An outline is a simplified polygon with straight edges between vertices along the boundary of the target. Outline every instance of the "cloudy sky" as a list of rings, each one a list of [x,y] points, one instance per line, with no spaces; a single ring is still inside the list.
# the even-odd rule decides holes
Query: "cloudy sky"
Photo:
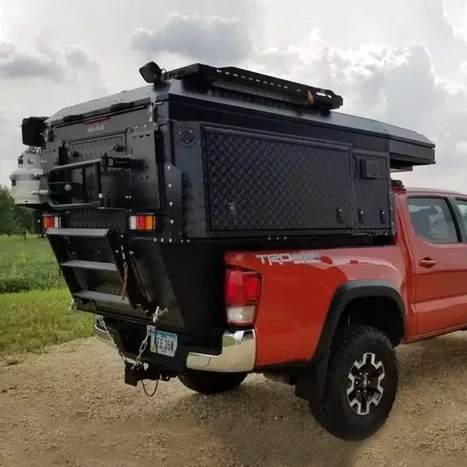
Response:
[[[142,85],[137,68],[152,58],[168,69],[197,61],[215,65],[237,65],[315,85],[331,88],[344,96],[345,104],[342,111],[379,119],[421,132],[437,144],[437,166],[418,169],[403,178],[408,184],[467,190],[467,86],[467,31],[466,0],[289,0],[285,2],[277,0],[119,0],[0,0],[0,183],[8,184],[9,173],[16,168],[16,159],[22,149],[19,128],[23,116],[48,115],[67,105]]]

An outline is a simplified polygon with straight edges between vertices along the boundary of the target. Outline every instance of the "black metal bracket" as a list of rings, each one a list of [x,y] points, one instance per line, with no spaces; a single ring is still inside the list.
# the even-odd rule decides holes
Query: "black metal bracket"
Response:
[[[42,168],[46,174],[51,171],[55,169],[65,159],[66,153],[66,149],[65,145],[61,142],[48,142],[45,147],[42,151],[42,156],[43,164]]]
[[[140,170],[142,167],[141,161],[127,157],[110,156],[105,153],[101,158],[101,166],[103,171],[105,172],[109,169],[120,169],[124,170],[128,169],[135,170]]]
[[[131,363],[125,362],[125,384],[129,384],[131,386],[138,386],[138,382],[146,380],[155,381],[169,381],[177,375],[164,371],[162,371],[155,367],[150,365],[145,368],[140,366],[140,367],[133,368],[133,364]]]
[[[145,368],[141,366],[133,368],[133,364],[125,362],[125,383],[136,387],[138,382],[144,380],[150,380],[157,381],[161,379],[159,371],[151,367]]]
[[[137,169],[141,168],[140,161],[126,157],[110,156],[105,154],[101,157],[96,159],[62,165],[54,168],[47,173],[47,182],[49,194],[48,203],[52,208],[59,210],[78,208],[95,207],[105,207],[106,201],[106,197],[102,190],[102,173],[107,173],[109,169],[118,169],[122,170]],[[92,170],[94,174],[95,184],[96,200],[89,202],[65,203],[55,202],[53,198],[62,194],[69,195],[77,191],[79,186],[84,187],[85,183],[87,170]],[[72,183],[68,181],[70,171],[81,170],[81,184],[77,183]],[[57,175],[59,174],[65,174],[61,180]],[[54,192],[53,187],[58,187],[58,192]]]
[[[172,375],[162,374],[160,370],[150,365],[146,367],[141,366],[133,368],[133,364],[125,361],[125,366],[124,383],[136,387],[139,381],[147,380],[158,381],[160,380],[165,381],[169,381]]]
[[[183,218],[182,195],[182,172],[173,165],[171,164],[164,164],[164,178],[166,187],[167,219],[166,218],[167,224],[163,234],[164,240],[168,235],[168,241],[175,241],[183,237]]]
[[[139,374],[143,372],[138,368],[133,369],[131,365],[129,363],[125,363],[125,367],[124,380],[125,384],[127,384],[136,387],[138,382],[142,379],[141,375]]]

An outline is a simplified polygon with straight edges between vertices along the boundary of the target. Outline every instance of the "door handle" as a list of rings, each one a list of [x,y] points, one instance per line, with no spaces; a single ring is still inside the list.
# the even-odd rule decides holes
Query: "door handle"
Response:
[[[437,261],[433,259],[429,258],[425,258],[421,260],[420,259],[419,264],[420,266],[426,268],[430,268],[435,266],[436,264],[437,266]]]

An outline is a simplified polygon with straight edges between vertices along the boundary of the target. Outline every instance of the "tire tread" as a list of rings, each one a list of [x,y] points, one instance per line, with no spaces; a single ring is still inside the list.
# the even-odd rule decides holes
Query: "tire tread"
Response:
[[[332,387],[339,364],[345,353],[351,344],[363,335],[370,337],[376,337],[391,351],[391,355],[397,367],[395,350],[389,338],[380,330],[371,326],[359,325],[351,325],[339,331],[335,338],[331,349],[323,399],[318,407],[311,407],[314,416],[320,425],[333,435],[345,440],[352,441],[352,434],[346,433],[345,425],[344,421],[334,400]],[[389,402],[390,410],[395,402],[396,391],[394,391]],[[396,371],[395,379],[399,378]]]

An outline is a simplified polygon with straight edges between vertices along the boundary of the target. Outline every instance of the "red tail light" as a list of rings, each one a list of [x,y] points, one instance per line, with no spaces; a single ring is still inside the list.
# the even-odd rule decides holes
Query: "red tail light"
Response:
[[[140,215],[133,215],[129,217],[129,226],[130,230],[147,231],[152,231],[156,229],[157,223],[155,215],[148,215],[144,214]]]
[[[227,320],[230,325],[236,325],[240,326],[253,325],[256,317],[256,309],[259,301],[261,289],[261,277],[258,273],[237,269],[228,269],[226,275],[225,297],[226,303]]]
[[[259,274],[253,272],[236,269],[231,269],[227,271],[226,290],[226,300],[227,306],[251,305],[256,303],[259,297],[260,287],[261,280]]]
[[[60,228],[61,226],[61,219],[59,216],[49,215],[43,215],[42,222],[43,229],[56,228]]]

